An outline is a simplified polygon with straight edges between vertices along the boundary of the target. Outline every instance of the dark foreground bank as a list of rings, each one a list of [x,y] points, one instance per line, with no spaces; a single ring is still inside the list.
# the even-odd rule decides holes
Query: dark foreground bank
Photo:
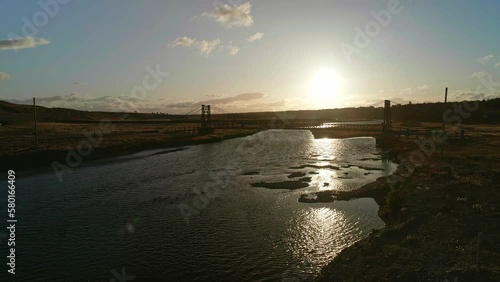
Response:
[[[399,140],[387,149],[392,158],[401,164],[393,178],[381,178],[355,191],[342,193],[323,192],[317,195],[317,202],[325,202],[366,197],[373,197],[380,206],[379,215],[388,224],[381,230],[373,231],[369,237],[344,250],[323,269],[316,281],[500,281],[500,206],[498,202],[500,198],[500,157],[499,148],[500,138],[495,134],[472,134],[466,141],[450,142],[443,146],[444,152],[441,159],[438,147],[429,157],[407,164],[413,153],[422,149],[412,140]]]

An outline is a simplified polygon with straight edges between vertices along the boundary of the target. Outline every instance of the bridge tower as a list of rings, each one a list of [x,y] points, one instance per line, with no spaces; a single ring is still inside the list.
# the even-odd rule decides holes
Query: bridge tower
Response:
[[[213,131],[211,119],[211,106],[209,105],[202,105],[201,108],[201,124],[200,133],[203,134],[208,134],[213,133]]]
[[[383,129],[383,133],[390,133],[392,130],[392,124],[391,109],[390,100],[385,100],[384,105],[384,116]]]

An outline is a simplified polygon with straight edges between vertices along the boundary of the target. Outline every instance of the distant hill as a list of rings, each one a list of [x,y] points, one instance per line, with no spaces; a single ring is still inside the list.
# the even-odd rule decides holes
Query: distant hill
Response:
[[[383,119],[383,107],[359,107],[357,108],[349,108],[276,112],[245,113],[232,115],[218,115],[216,119],[226,118],[248,120],[248,119],[269,120],[280,118],[292,120],[308,120],[335,121],[364,120]],[[391,110],[393,120],[400,121],[433,122],[442,122],[444,113],[451,110],[449,117],[460,116],[459,112],[453,113],[456,107],[460,106],[463,102],[451,102],[447,103],[427,103],[403,105],[392,105]],[[121,120],[124,113],[112,112],[92,112],[61,108],[48,108],[37,105],[37,116],[39,121],[48,122],[98,122],[104,119],[115,121]],[[480,107],[472,112],[466,111],[469,116],[462,121],[466,123],[500,123],[500,98],[484,101],[477,101]],[[0,101],[0,124],[17,124],[33,121],[33,107],[29,105],[23,105]],[[160,122],[160,121],[185,119],[185,116],[179,115],[154,114],[146,113],[129,113],[126,119],[127,122],[144,122],[149,121]],[[197,120],[198,116],[191,116],[192,121]]]
[[[84,111],[62,108],[49,108],[41,106],[37,106],[37,117],[38,121],[49,122],[98,122],[104,119],[111,120],[121,120],[124,113],[116,112],[96,112]],[[0,123],[5,124],[16,124],[30,122],[33,120],[33,106],[29,105],[24,105],[11,103],[0,100]],[[127,120],[132,121],[161,120],[165,120],[172,117],[168,115],[158,114],[134,113],[129,113]]]
[[[239,115],[243,117],[252,117],[256,119],[270,119],[284,117],[288,119],[299,120],[309,120],[313,119],[318,120],[339,121],[370,120],[383,119],[384,113],[383,107],[360,107],[354,108],[347,108],[316,110],[307,110],[279,112],[248,113]],[[461,114],[455,111],[455,107],[459,107],[464,102],[450,102],[446,103],[439,102],[435,103],[425,103],[401,105],[393,104],[391,108],[392,119],[396,121],[435,122],[442,122],[444,113],[448,112],[448,119],[454,120]],[[471,123],[500,123],[500,98],[491,100],[478,101],[479,107],[475,110],[470,112],[465,109],[465,115],[471,115],[461,119],[464,124]]]
[[[391,111],[392,119],[398,121],[433,122],[443,122],[443,115],[447,112],[448,119],[453,119],[456,115],[460,116],[459,110],[455,113],[455,107],[460,107],[464,102],[450,102],[446,103],[439,102],[435,103],[426,103],[399,105],[392,104]],[[360,120],[383,119],[384,111],[382,107],[359,107],[355,108],[329,109],[314,111],[300,111],[288,112],[289,114],[294,115],[298,118],[309,116],[313,116],[319,119],[327,118],[341,120]],[[500,122],[500,98],[490,100],[478,101],[479,107],[473,111],[464,110],[466,118],[462,118],[463,123],[496,123]],[[469,105],[473,105],[471,101]]]

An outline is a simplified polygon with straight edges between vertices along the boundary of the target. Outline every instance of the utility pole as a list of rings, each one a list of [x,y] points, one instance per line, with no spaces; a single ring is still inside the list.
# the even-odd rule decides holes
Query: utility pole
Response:
[[[36,107],[36,103],[35,98],[33,98],[33,102],[34,118],[34,127],[36,142],[36,148],[40,147],[39,146],[39,141],[37,127],[37,120]]]
[[[384,116],[383,129],[383,133],[387,133],[385,134],[391,133],[392,129],[392,124],[391,109],[390,100],[385,100],[384,103]]]
[[[448,87],[446,87],[445,90],[445,98],[444,102],[446,105],[447,101],[448,91]],[[443,132],[445,129],[445,122],[443,118],[442,128]]]
[[[446,106],[447,101],[448,91],[448,87],[446,87],[445,90],[445,98],[444,102]],[[442,130],[444,135],[445,129],[445,122],[443,117]],[[440,157],[442,160],[443,156],[443,147],[441,147],[440,152]]]

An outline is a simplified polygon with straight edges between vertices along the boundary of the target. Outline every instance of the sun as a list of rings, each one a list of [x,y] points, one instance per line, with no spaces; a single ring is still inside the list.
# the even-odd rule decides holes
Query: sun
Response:
[[[338,74],[334,71],[329,69],[323,69],[314,73],[311,77],[309,84],[309,95],[317,99],[324,100],[330,100],[336,97],[339,93],[340,88],[343,84],[342,80]]]

